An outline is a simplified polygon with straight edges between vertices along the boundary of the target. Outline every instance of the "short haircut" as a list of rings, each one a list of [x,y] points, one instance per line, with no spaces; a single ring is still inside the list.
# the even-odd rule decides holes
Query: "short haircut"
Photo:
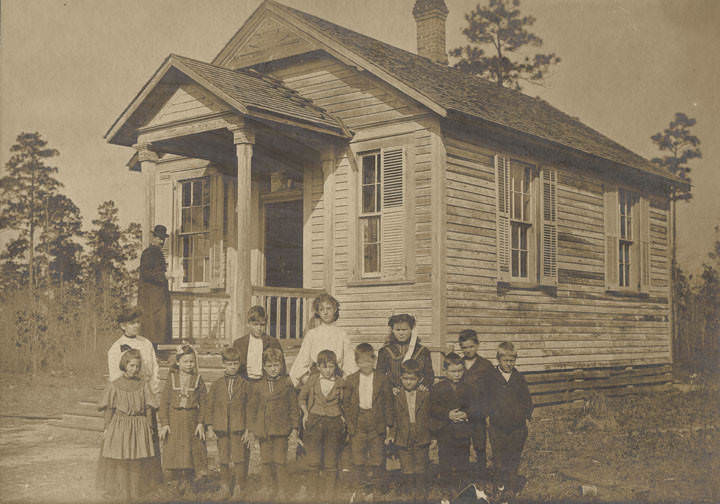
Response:
[[[388,318],[388,327],[393,328],[396,324],[405,322],[409,325],[410,329],[414,329],[416,322],[415,317],[411,315],[406,313],[400,314],[395,314]]]
[[[458,339],[459,343],[470,340],[477,344],[479,342],[476,331],[472,329],[465,329],[460,332]]]
[[[240,361],[240,355],[236,348],[232,346],[227,346],[222,350],[221,354],[223,362]]]
[[[267,318],[265,309],[261,306],[255,305],[249,309],[247,317],[248,323],[255,322],[267,323]]]
[[[335,353],[331,350],[323,350],[318,353],[316,361],[318,366],[331,363],[337,365],[337,357]]]
[[[359,343],[355,348],[354,352],[356,362],[362,356],[368,356],[374,359],[375,353],[374,348],[368,343]]]
[[[447,369],[451,365],[463,365],[463,358],[458,354],[454,352],[447,353],[443,357],[443,369]]]
[[[518,353],[515,349],[514,344],[511,342],[506,341],[499,344],[497,348],[497,352],[496,356],[498,359],[502,356],[511,356],[517,358]]]
[[[271,347],[264,350],[262,356],[262,361],[263,365],[269,363],[278,363],[283,364],[283,353],[281,349],[273,347]]]
[[[401,374],[411,374],[420,377],[421,372],[421,368],[420,364],[417,360],[409,359],[401,363]]]
[[[339,301],[328,293],[322,293],[315,298],[312,303],[312,308],[315,315],[319,317],[319,311],[321,303],[332,303],[335,307],[335,311],[333,321],[337,321],[339,317],[340,311],[340,305]]]
[[[131,349],[122,353],[120,360],[119,367],[121,371],[125,372],[127,367],[128,363],[133,360],[139,360],[142,369],[142,360],[140,351],[136,349]]]

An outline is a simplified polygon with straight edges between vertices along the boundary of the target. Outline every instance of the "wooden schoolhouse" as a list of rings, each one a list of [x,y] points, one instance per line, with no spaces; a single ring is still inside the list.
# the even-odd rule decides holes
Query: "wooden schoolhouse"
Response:
[[[264,304],[270,316],[268,330],[291,346],[301,338],[310,316],[310,299],[325,290],[341,301],[340,323],[355,340],[381,344],[387,335],[387,317],[406,311],[417,316],[419,337],[438,355],[456,341],[460,330],[473,327],[479,334],[482,354],[491,358],[498,343],[509,339],[519,346],[521,371],[564,370],[563,377],[612,377],[602,369],[664,370],[671,361],[670,210],[668,194],[686,183],[546,102],[449,67],[445,44],[446,6],[444,0],[417,0],[412,11],[417,30],[417,55],[271,0],[264,0],[210,63],[170,54],[108,130],[106,141],[137,150],[127,166],[142,173],[145,183],[144,236],[156,224],[165,224],[171,233],[165,252],[170,266],[174,337],[224,345],[242,334],[249,305]]]

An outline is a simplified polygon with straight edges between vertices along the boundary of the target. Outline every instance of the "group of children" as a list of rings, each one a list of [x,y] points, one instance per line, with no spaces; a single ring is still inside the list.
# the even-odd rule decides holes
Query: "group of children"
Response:
[[[206,439],[216,438],[222,486],[215,498],[271,500],[289,498],[285,465],[290,445],[303,444],[305,453],[301,462],[308,470],[304,479],[311,499],[335,499],[341,455],[347,445],[353,468],[353,487],[364,486],[367,494],[386,491],[385,462],[388,454],[398,458],[404,479],[400,489],[405,499],[424,500],[428,486],[430,440],[437,439],[439,463],[438,485],[449,495],[467,482],[492,479],[505,494],[519,490],[518,468],[533,404],[524,377],[513,368],[517,355],[511,342],[499,344],[496,367],[477,354],[478,338],[473,330],[462,331],[459,338],[461,353],[450,352],[441,358],[445,379],[435,380],[429,349],[419,343],[414,331],[415,319],[406,313],[389,318],[389,342],[377,352],[366,342],[353,347],[344,332],[334,324],[339,315],[339,303],[326,293],[312,303],[318,325],[307,332],[298,355],[288,375],[279,341],[263,333],[267,322],[263,307],[252,307],[248,315],[249,333],[222,351],[224,375],[210,386],[209,393],[198,371],[197,355],[190,345],[181,345],[158,402],[138,378],[141,362],[133,349],[123,353],[119,363],[124,376],[110,383],[101,405],[107,412],[102,458],[122,458],[137,471],[143,463],[149,481],[156,481],[156,472],[147,472],[158,449],[152,438],[152,410],[157,407],[158,437],[162,444],[162,466],[177,483],[177,493],[185,494],[194,476],[207,472]],[[246,486],[251,446],[257,442],[260,449],[262,487],[251,494]],[[486,424],[493,456],[493,476],[486,474]],[[478,474],[470,474],[469,455],[472,444],[477,458]],[[117,442],[136,451],[116,454],[112,447]]]

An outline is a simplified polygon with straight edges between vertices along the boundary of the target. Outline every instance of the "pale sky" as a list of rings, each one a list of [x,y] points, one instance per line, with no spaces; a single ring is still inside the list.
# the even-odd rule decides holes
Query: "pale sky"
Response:
[[[142,220],[142,176],[125,168],[132,149],[107,144],[102,136],[170,52],[209,62],[261,2],[256,0],[2,0],[0,40],[0,160],[4,166],[15,138],[20,131],[38,131],[61,155],[56,162],[67,194],[80,206],[88,228],[100,202],[113,198],[119,206],[122,223]],[[687,268],[698,270],[713,242],[713,227],[720,223],[720,56],[720,2],[713,0],[522,0],[521,10],[538,18],[533,31],[544,39],[544,52],[556,52],[563,60],[543,86],[525,85],[525,93],[540,97],[648,159],[658,154],[649,137],[664,128],[679,110],[699,120],[695,132],[702,141],[703,160],[692,162],[695,199],[681,207],[678,234],[680,263]],[[407,50],[415,51],[414,0],[280,0],[284,3]],[[450,11],[447,23],[448,49],[463,44],[464,14],[474,8],[477,0],[446,0]]]

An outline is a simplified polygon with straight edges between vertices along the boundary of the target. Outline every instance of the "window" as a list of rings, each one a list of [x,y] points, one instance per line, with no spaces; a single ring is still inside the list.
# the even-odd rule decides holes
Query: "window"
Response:
[[[528,236],[532,226],[531,186],[534,166],[512,160],[510,171],[511,209],[511,277],[528,279],[529,269],[529,243]]]
[[[380,152],[363,155],[362,157],[360,231],[362,243],[362,276],[373,276],[381,274],[381,241],[382,181]]]
[[[618,192],[619,210],[619,244],[618,267],[618,285],[621,287],[628,287],[631,285],[632,273],[632,252],[634,243],[633,236],[633,210],[637,202],[637,195],[621,188]]]
[[[362,153],[360,157],[361,172],[359,182],[360,187],[358,216],[359,222],[359,264],[360,278],[397,280],[406,276],[404,183],[404,150],[401,146]]]
[[[209,248],[210,220],[210,177],[203,177],[180,182],[181,194],[180,210],[181,214],[181,219],[179,235],[181,257],[183,270],[183,283],[206,283],[210,281],[210,269],[209,265],[210,259]]]
[[[557,209],[557,171],[550,167],[539,168],[533,164],[497,155],[495,159],[496,170],[497,252],[498,280],[502,282],[518,281],[525,283],[552,286],[557,285]]]

